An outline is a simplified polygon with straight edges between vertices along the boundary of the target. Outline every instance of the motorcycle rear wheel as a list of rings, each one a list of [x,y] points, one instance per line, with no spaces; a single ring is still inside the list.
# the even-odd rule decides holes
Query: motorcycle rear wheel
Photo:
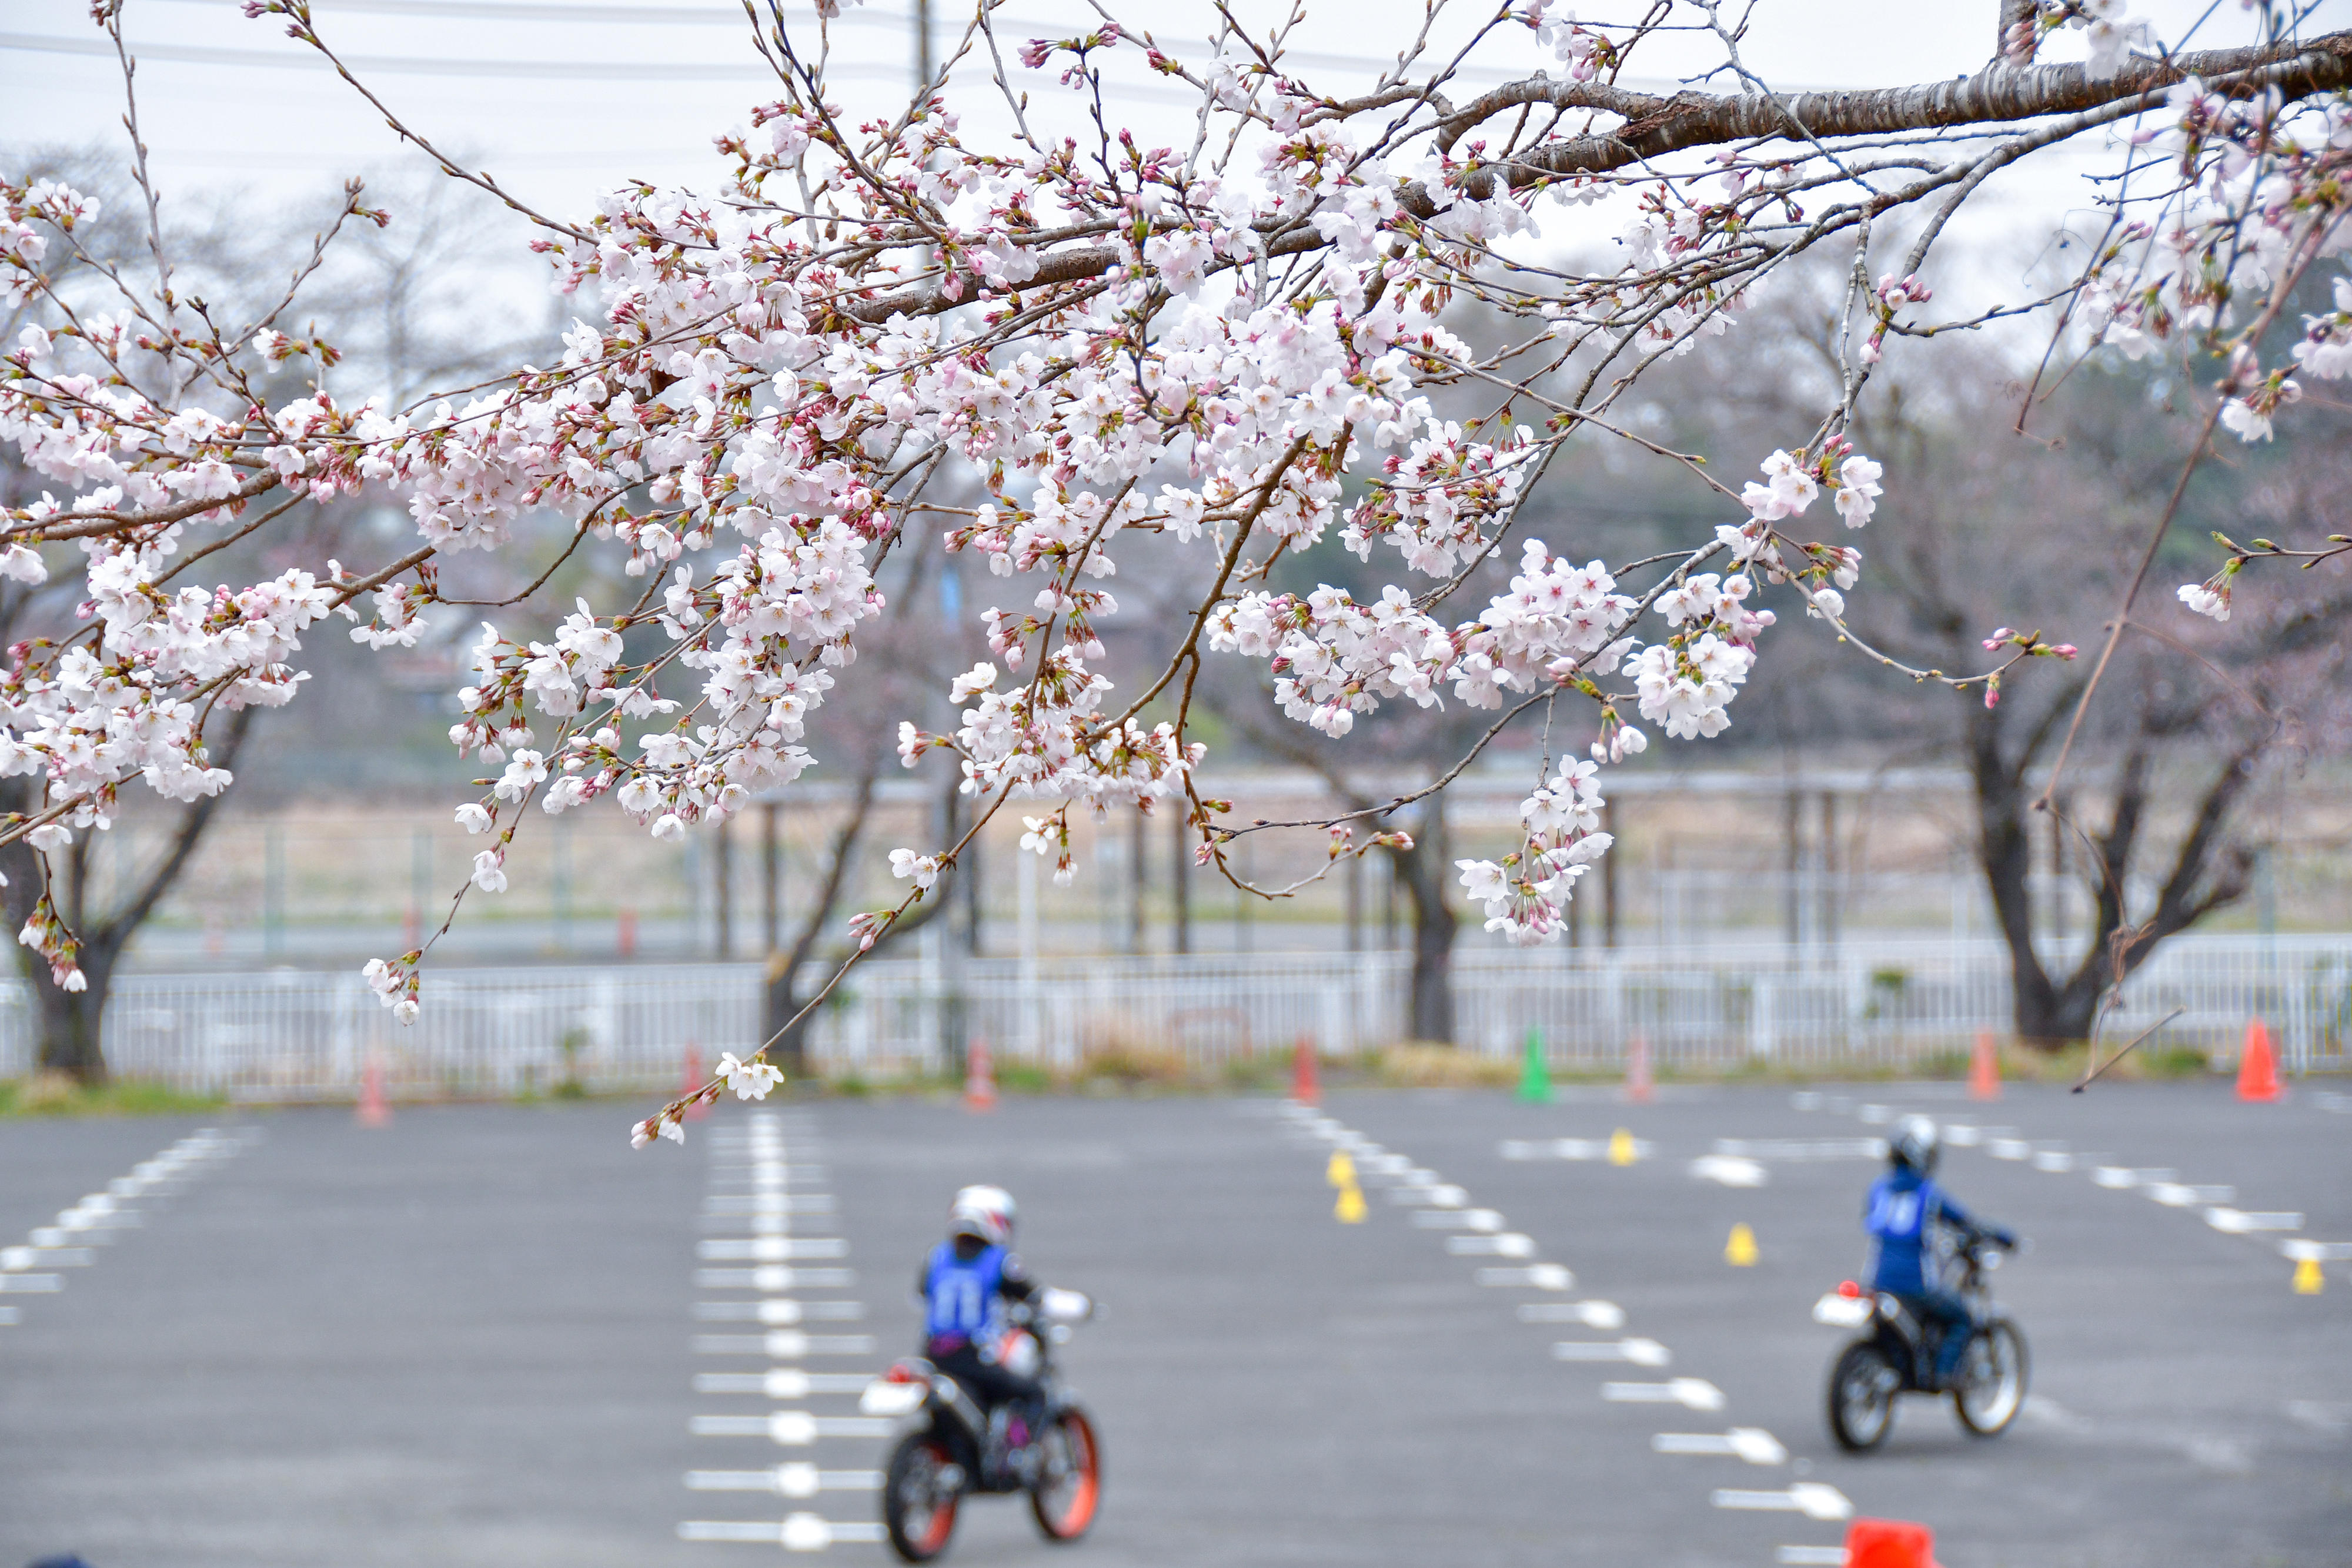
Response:
[[[1894,1424],[1895,1406],[1903,1380],[1876,1343],[1864,1339],[1847,1346],[1834,1364],[1828,1387],[1827,1414],[1833,1436],[1842,1448],[1857,1453],[1874,1449],[1885,1441]]]
[[[961,1491],[941,1486],[940,1474],[954,1464],[951,1453],[937,1437],[919,1432],[904,1437],[893,1451],[886,1469],[883,1500],[884,1521],[891,1546],[902,1561],[920,1563],[936,1558],[947,1547],[954,1531]]]
[[[1087,1531],[1098,1510],[1101,1486],[1100,1450],[1091,1421],[1080,1409],[1069,1408],[1058,1412],[1037,1438],[1043,1473],[1031,1493],[1032,1510],[1041,1531],[1050,1542],[1074,1542]]]
[[[1964,1352],[1953,1392],[1955,1413],[1965,1428],[1976,1437],[1996,1437],[2014,1420],[2024,1402],[2029,1375],[2029,1356],[2021,1333],[2009,1320],[1997,1319],[1979,1328]]]

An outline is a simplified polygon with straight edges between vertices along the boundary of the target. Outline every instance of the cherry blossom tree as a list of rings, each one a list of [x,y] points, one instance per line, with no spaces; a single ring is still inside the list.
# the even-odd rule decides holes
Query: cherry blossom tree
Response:
[[[457,177],[523,211],[576,318],[557,360],[401,403],[338,382],[333,345],[293,327],[307,257],[283,306],[236,319],[178,290],[159,221],[149,277],[101,267],[75,250],[90,200],[52,182],[0,183],[0,287],[37,309],[0,378],[0,432],[56,491],[8,512],[0,572],[26,582],[68,570],[88,580],[81,623],[11,650],[0,775],[41,778],[41,800],[0,830],[49,860],[108,818],[126,785],[192,800],[230,785],[212,739],[238,710],[294,700],[303,640],[336,630],[378,648],[408,644],[435,613],[445,557],[533,549],[532,518],[622,544],[640,592],[576,608],[543,640],[483,624],[451,742],[486,772],[457,820],[481,838],[471,888],[502,892],[506,851],[530,817],[612,801],[661,840],[787,785],[810,765],[804,728],[885,609],[874,574],[893,549],[966,552],[1005,584],[982,615],[993,657],[952,681],[957,723],[901,731],[901,757],[951,753],[972,803],[961,837],[894,852],[904,897],[851,923],[868,944],[950,879],[978,828],[1007,805],[1036,815],[1025,841],[1067,880],[1073,812],[1177,811],[1219,873],[1244,831],[1329,832],[1337,859],[1377,844],[1383,815],[1445,784],[1514,716],[1541,709],[1590,756],[1531,781],[1517,849],[1457,868],[1490,929],[1522,944],[1553,939],[1577,882],[1610,847],[1597,822],[1609,767],[1649,742],[1719,735],[1781,609],[1807,611],[1881,660],[1842,620],[1860,530],[1903,482],[1851,439],[1882,355],[1969,329],[2038,327],[2053,367],[2093,350],[2183,353],[2205,386],[2206,434],[2271,434],[2297,385],[2260,347],[2296,283],[2339,252],[2352,141],[2352,35],[2307,36],[2289,5],[2231,12],[2245,39],[2158,38],[2116,0],[2003,0],[1976,75],[1868,90],[1780,92],[1744,63],[1742,22],[1713,0],[1656,0],[1612,23],[1553,15],[1541,0],[1461,10],[1437,0],[1377,81],[1326,79],[1286,52],[1298,12],[1228,5],[1205,47],[1165,46],[1129,17],[1065,38],[1008,38],[981,0],[929,87],[897,114],[853,121],[827,84],[827,30],[746,7],[776,94],[717,141],[727,172],[710,193],[624,184],[576,222],[548,215],[445,156],[349,71],[306,0],[250,0]],[[1488,709],[1496,723],[1414,789],[1331,822],[1237,824],[1200,786],[1191,695],[1211,658],[1261,664],[1286,716],[1334,737],[1387,704]],[[1666,448],[1620,417],[1631,390],[1818,254],[1845,276],[1836,392],[1769,452]],[[2070,143],[2104,154],[2089,265],[2033,300],[1931,308],[1975,291],[1938,242],[2001,171]],[[1614,441],[1714,487],[1722,518],[1665,559],[1610,565],[1517,526],[1556,454],[1578,441]],[[396,497],[416,527],[404,552],[207,587],[188,568],[307,497]],[[1096,630],[1131,540],[1157,534],[1197,565],[1198,591],[1146,680],[1114,688]],[[1197,105],[1189,141],[1162,147],[1124,127],[1105,62],[1131,54]],[[1271,564],[1328,535],[1394,574],[1378,594],[1271,592]],[[21,937],[72,985],[78,948],[47,872]],[[1672,94],[1631,86],[1640,59],[1696,37],[1717,61]],[[1917,678],[1986,692],[2058,645],[1999,636],[1981,670]],[[371,963],[373,988],[404,1019],[426,999],[424,948]],[[1457,298],[1478,298],[1517,325],[1507,342],[1475,349],[1444,319]],[[2316,321],[2293,375],[2342,374],[2346,322]],[[1544,69],[1474,92],[1464,68],[1534,57]],[[766,1092],[756,1052],[700,1092]],[[1517,569],[1482,604],[1461,590],[1490,559]],[[94,16],[131,70],[118,0],[98,0]],[[270,366],[304,369],[301,396],[268,395]],[[675,1103],[632,1136],[684,1135]],[[339,225],[390,221],[352,192]],[[984,102],[1003,131],[966,135],[966,110]],[[154,214],[132,99],[133,172]]]

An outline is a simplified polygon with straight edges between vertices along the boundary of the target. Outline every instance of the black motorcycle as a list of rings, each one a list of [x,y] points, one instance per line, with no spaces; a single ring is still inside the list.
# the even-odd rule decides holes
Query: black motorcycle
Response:
[[[2004,1244],[1985,1231],[1970,1229],[1960,1237],[1956,1254],[1960,1269],[1959,1293],[1970,1311],[1969,1340],[1948,1385],[1935,1376],[1945,1330],[1936,1322],[1921,1322],[1892,1294],[1867,1292],[1851,1280],[1815,1305],[1816,1321],[1865,1331],[1841,1352],[1832,1367],[1827,1395],[1828,1420],[1837,1442],[1849,1451],[1869,1451],[1883,1443],[1893,1427],[1896,1397],[1904,1393],[1950,1394],[1959,1424],[1976,1437],[1994,1437],[2008,1427],[2024,1403],[2030,1369],[2024,1335],[1994,1304],[1984,1276],[1999,1265]]]
[[[929,1562],[947,1549],[961,1501],[966,1495],[1026,1493],[1038,1526],[1050,1542],[1073,1542],[1087,1533],[1099,1507],[1101,1452],[1092,1422],[1054,1367],[1053,1348],[1067,1341],[1074,1323],[1093,1315],[1093,1302],[1079,1292],[1050,1289],[1009,1308],[1011,1327],[998,1352],[1002,1364],[1023,1375],[1037,1377],[1044,1390],[1043,1409],[1003,1404],[985,1412],[971,1394],[924,1358],[901,1360],[866,1391],[860,1406],[868,1414],[900,1415],[908,1420],[884,1469],[883,1514],[888,1540],[898,1556],[908,1563]]]

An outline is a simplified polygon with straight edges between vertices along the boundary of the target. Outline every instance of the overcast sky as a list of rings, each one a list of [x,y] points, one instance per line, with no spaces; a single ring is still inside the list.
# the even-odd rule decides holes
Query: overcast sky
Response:
[[[547,210],[570,216],[624,177],[713,187],[723,171],[709,138],[744,120],[747,106],[777,96],[732,0],[319,0],[313,9],[327,37],[405,120]],[[140,56],[141,110],[154,163],[170,188],[231,185],[278,198],[329,190],[347,172],[425,166],[313,52],[284,37],[278,18],[244,19],[236,0],[128,0],[126,28]],[[1751,69],[1781,87],[1895,85],[1974,71],[1991,51],[1993,0],[1926,5],[1915,0],[1759,0],[1743,56]],[[5,0],[0,10],[0,143],[79,143],[120,138],[120,73],[82,0]],[[1344,90],[1377,74],[1419,25],[1414,0],[1310,0],[1315,16],[1297,36],[1298,72],[1322,91]],[[871,0],[834,24],[835,91],[852,111],[881,112],[903,103],[913,50],[912,0]],[[2080,179],[2098,151],[2089,145],[2032,161],[1987,204],[1975,237],[1991,241],[1987,224],[2043,228],[2089,194]],[[1119,50],[1119,112],[1148,143],[1189,141],[1190,114],[1141,68],[1140,50]],[[1110,5],[1180,57],[1205,41],[1212,11],[1202,0]],[[1721,57],[1712,39],[1693,33],[1647,43],[1637,59],[1644,85],[1672,87],[1674,75],[1707,69]],[[1002,16],[1001,37],[1058,36],[1081,30],[1091,12],[1073,0],[1015,0]],[[1074,98],[1045,73],[1021,73],[1032,86],[1033,120],[1078,131]],[[964,103],[968,138],[981,141],[1005,120],[984,77],[975,70]],[[2208,6],[2179,0],[2136,0],[2170,43]],[[1496,51],[1476,80],[1498,80],[1543,65],[1531,42]],[[2247,25],[2239,6],[2221,0],[2203,43],[2241,43]],[[962,33],[961,0],[934,0],[934,35],[942,52]],[[2352,25],[2352,0],[2326,0],[2314,28]],[[1274,0],[1236,0],[1241,16],[1272,13]],[[814,33],[814,11],[805,2],[787,8]],[[2067,35],[2054,57],[2080,56],[2079,37]],[[1587,1],[1586,16],[1613,14]]]

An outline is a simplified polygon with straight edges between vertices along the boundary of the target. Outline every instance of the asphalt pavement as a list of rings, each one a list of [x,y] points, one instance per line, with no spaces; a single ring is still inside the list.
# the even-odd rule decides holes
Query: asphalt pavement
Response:
[[[909,1099],[721,1107],[677,1146],[630,1153],[613,1104],[405,1108],[379,1130],[327,1109],[226,1119],[0,1124],[0,1245],[75,1242],[0,1259],[0,1279],[47,1278],[56,1289],[2,1291],[0,1334],[0,1568],[71,1550],[98,1568],[735,1563],[818,1544],[826,1557],[878,1562],[873,1478],[887,1439],[856,1416],[857,1382],[914,1344],[913,1274],[956,1186],[994,1180],[1016,1193],[1032,1271],[1103,1301],[1064,1358],[1103,1436],[1107,1496],[1095,1532],[1065,1559],[1009,1499],[970,1502],[950,1560],[961,1563],[1750,1564],[1832,1560],[1844,1511],[1931,1523],[1945,1568],[2352,1563],[2352,1269],[2326,1251],[2320,1294],[2297,1294],[2283,1242],[2352,1242],[2352,1121],[2315,1090],[2280,1106],[2240,1106],[2222,1085],[2100,1085],[2084,1096],[2016,1088],[1985,1106],[1942,1084],[1828,1090],[1666,1087],[1650,1105],[1590,1089],[1534,1107],[1489,1092],[1343,1092],[1310,1116],[1263,1099],[1011,1099],[988,1114]],[[2033,1401],[2003,1437],[1968,1438],[1941,1401],[1909,1399],[1885,1450],[1856,1458],[1833,1448],[1822,1416],[1825,1372],[1843,1335],[1811,1320],[1812,1301],[1860,1267],[1859,1207],[1885,1118],[1916,1108],[1969,1129],[1944,1173],[1960,1200],[2034,1239],[1995,1284],[2033,1349]],[[1334,1151],[1360,1178],[1363,1219],[1337,1218]],[[1726,1260],[1735,1225],[1753,1234],[1754,1263]]]

